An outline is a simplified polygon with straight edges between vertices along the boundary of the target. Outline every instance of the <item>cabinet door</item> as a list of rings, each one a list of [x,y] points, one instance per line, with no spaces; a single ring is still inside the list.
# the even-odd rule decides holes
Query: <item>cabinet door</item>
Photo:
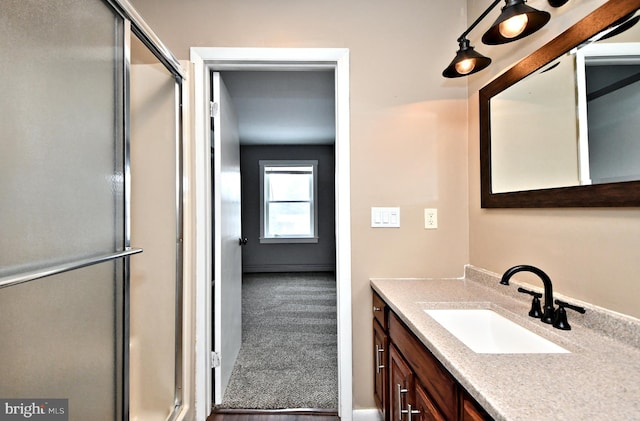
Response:
[[[396,347],[412,370],[414,375],[427,391],[429,396],[439,409],[445,420],[457,420],[459,412],[459,389],[456,381],[449,373],[400,320],[394,313],[390,312],[388,317],[389,325],[388,333],[390,342]]]
[[[391,421],[406,421],[406,413],[407,405],[412,403],[412,397],[410,394],[413,387],[413,373],[403,358],[394,346],[390,343],[389,348],[389,376],[390,380],[389,385],[390,402],[389,409]]]
[[[419,412],[413,416],[414,420],[425,421],[446,421],[422,386],[416,380],[415,389],[415,409]]]
[[[388,340],[387,336],[376,319],[373,319],[373,330],[374,376],[374,397],[377,405],[383,415],[385,421],[389,421],[388,404],[388,395],[387,391],[388,383],[387,377],[388,367],[388,360],[387,356],[388,352]]]
[[[471,397],[464,393],[462,402],[461,415],[461,421],[482,421],[493,420],[483,409],[479,407]]]

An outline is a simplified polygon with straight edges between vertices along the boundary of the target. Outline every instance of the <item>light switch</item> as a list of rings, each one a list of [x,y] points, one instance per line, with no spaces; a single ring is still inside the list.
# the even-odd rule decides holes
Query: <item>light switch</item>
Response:
[[[378,210],[376,208],[375,212],[373,207],[372,210],[372,227],[374,223],[377,224],[383,223],[382,222],[381,212]]]
[[[400,208],[394,207],[371,207],[371,227],[375,227],[378,228],[382,227],[395,228],[400,227]]]

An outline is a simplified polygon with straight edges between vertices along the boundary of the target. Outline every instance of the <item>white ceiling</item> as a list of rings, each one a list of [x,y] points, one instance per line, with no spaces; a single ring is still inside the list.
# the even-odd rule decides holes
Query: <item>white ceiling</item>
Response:
[[[246,145],[318,145],[335,144],[335,91],[334,74],[332,70],[325,71],[221,71],[222,78],[230,94],[238,116],[240,143]]]

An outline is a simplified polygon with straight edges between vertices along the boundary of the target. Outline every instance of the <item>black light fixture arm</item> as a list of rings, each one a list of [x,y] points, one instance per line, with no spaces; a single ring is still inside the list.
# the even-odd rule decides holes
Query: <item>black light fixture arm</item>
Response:
[[[539,30],[549,21],[551,15],[547,12],[537,10],[526,5],[526,0],[492,0],[489,6],[457,39],[459,47],[455,57],[442,73],[445,78],[456,78],[470,75],[486,68],[491,63],[491,59],[475,51],[467,36],[501,1],[505,3],[500,14],[496,20],[484,34],[481,39],[484,44],[495,45],[509,43],[525,37]],[[569,0],[548,0],[552,6],[558,7]]]
[[[505,0],[494,0],[492,4],[469,26],[467,30],[463,32],[457,40],[458,43],[462,42],[471,31],[490,13],[498,4]]]

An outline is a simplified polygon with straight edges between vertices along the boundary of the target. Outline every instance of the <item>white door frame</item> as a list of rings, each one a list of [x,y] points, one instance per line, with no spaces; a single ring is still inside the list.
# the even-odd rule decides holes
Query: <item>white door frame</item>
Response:
[[[209,74],[211,70],[241,70],[254,69],[267,70],[290,69],[335,69],[336,127],[335,155],[336,177],[336,263],[337,307],[339,415],[343,421],[352,421],[352,329],[351,306],[351,252],[350,219],[350,126],[349,103],[349,49],[313,48],[309,49],[289,48],[225,48],[191,47],[190,58],[194,64],[195,76],[195,156],[196,260],[196,333],[195,352],[196,356],[195,377],[196,420],[205,420],[212,408],[210,355],[211,351],[211,281],[212,277],[211,246],[211,177],[210,154],[211,147],[209,109]]]

